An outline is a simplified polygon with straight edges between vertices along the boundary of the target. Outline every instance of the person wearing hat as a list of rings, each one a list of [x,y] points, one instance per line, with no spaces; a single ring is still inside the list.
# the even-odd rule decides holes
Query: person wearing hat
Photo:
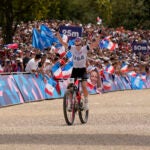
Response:
[[[41,59],[41,54],[36,54],[35,57],[30,60],[29,61],[26,66],[25,71],[28,72],[29,72],[33,73],[38,72],[38,65]]]

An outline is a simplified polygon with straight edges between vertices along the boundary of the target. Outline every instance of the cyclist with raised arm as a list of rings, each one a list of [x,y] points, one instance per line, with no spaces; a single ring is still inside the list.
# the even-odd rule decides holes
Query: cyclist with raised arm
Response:
[[[69,46],[68,48],[68,44],[64,42],[63,41],[59,33],[60,32],[57,32],[57,36],[62,45],[66,47],[65,48],[70,50],[72,54],[73,68],[71,76],[71,78],[76,78],[74,79],[81,78],[82,78],[82,88],[84,97],[83,108],[86,110],[90,109],[88,107],[88,93],[86,85],[87,75],[86,64],[87,66],[87,55],[89,48],[90,50],[89,45],[82,45],[83,43],[81,38],[79,37],[78,36],[75,40],[75,45]]]

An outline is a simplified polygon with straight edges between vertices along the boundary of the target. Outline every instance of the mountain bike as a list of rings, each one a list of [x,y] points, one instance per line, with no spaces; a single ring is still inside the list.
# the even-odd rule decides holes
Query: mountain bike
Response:
[[[69,84],[66,91],[64,95],[63,102],[63,111],[65,120],[68,125],[73,125],[75,118],[76,113],[78,112],[79,118],[81,123],[83,124],[87,123],[88,120],[89,110],[84,110],[83,105],[83,101],[84,103],[82,94],[81,85],[82,79],[78,78],[79,79],[69,78]],[[71,107],[70,111],[69,109],[68,111],[68,105],[72,106]]]

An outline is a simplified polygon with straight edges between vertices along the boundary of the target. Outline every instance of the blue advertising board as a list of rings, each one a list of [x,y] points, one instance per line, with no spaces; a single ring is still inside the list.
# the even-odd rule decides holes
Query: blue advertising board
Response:
[[[78,26],[60,26],[59,30],[60,28],[59,32],[62,34],[64,34],[68,36],[70,40],[71,39],[72,39],[76,37],[81,37],[82,35],[82,27]]]
[[[132,43],[132,48],[133,52],[138,53],[138,52],[145,53],[149,52],[148,48],[147,43],[138,43],[134,42],[136,43]]]
[[[0,107],[2,107],[12,105],[24,103],[24,99],[23,98],[20,89],[19,91],[17,84],[16,86],[16,81],[14,79],[12,75],[3,75],[1,76],[0,77]]]

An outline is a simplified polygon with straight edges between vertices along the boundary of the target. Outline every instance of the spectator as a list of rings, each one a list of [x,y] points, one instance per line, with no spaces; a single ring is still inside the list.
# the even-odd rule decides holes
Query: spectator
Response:
[[[16,58],[16,60],[13,64],[12,62],[12,67],[13,69],[12,68],[13,72],[23,72],[24,70],[23,62],[21,58]]]
[[[23,65],[24,69],[25,69],[28,62],[31,58],[30,55],[30,51],[26,50],[25,52],[25,56],[23,58]]]
[[[125,30],[124,27],[120,27],[116,29],[114,28],[107,28],[103,26],[96,26],[90,23],[88,24],[82,25],[84,38],[84,44],[87,44],[94,43],[89,55],[88,54],[88,58],[95,60],[93,61],[89,61],[90,63],[89,65],[97,67],[98,67],[99,70],[101,66],[107,66],[107,64],[105,58],[111,59],[110,60],[115,69],[115,74],[116,72],[119,76],[120,75],[119,71],[120,67],[122,61],[129,61],[129,63],[134,65],[136,64],[138,68],[141,61],[144,63],[147,62],[147,65],[150,61],[149,52],[144,54],[142,53],[134,53],[132,50],[132,43],[134,42],[147,44],[148,50],[150,47],[150,31],[148,30],[146,31],[137,29],[133,31]],[[26,66],[26,65],[30,59],[35,58],[35,55],[40,51],[32,47],[31,42],[32,44],[32,31],[33,27],[35,27],[39,30],[40,25],[44,23],[49,27],[50,27],[52,32],[54,33],[56,28],[61,24],[62,25],[78,25],[71,21],[44,20],[46,21],[30,21],[27,23],[21,22],[17,27],[17,29],[13,38],[13,42],[18,44],[19,45],[18,49],[12,49],[5,47],[5,48],[1,45],[3,45],[3,40],[1,32],[0,35],[0,53],[1,57],[0,59],[1,65],[4,70],[4,72],[11,72],[16,70],[18,71],[22,71],[22,69],[17,69],[17,58],[23,58],[23,66],[25,70]],[[100,49],[99,46],[99,41],[105,38],[108,38],[109,40],[118,44],[114,50],[115,51],[111,51],[107,49]],[[58,60],[55,57],[56,46],[53,42],[51,47],[45,52],[48,56],[47,58],[48,58],[54,63]],[[115,62],[110,58],[113,56],[117,57],[116,62]],[[130,70],[130,71],[135,69],[134,68],[129,66]],[[148,65],[146,70],[149,70],[150,66]],[[5,61],[6,58],[10,60],[10,63],[9,61]],[[101,61],[97,63],[98,62],[94,62],[100,59]],[[121,63],[116,63],[118,61]],[[14,58],[12,57],[15,56]]]
[[[5,59],[4,66],[4,70],[3,68],[4,72],[9,72],[9,73],[13,71],[12,67],[12,63],[11,63],[10,59]]]
[[[47,58],[43,65],[43,74],[44,74],[48,77],[52,77],[52,71],[51,73],[52,64],[50,60],[48,59]]]
[[[41,59],[41,54],[36,54],[35,57],[30,60],[27,64],[25,70],[26,72],[30,72],[35,73],[33,72],[38,72],[38,65]]]

